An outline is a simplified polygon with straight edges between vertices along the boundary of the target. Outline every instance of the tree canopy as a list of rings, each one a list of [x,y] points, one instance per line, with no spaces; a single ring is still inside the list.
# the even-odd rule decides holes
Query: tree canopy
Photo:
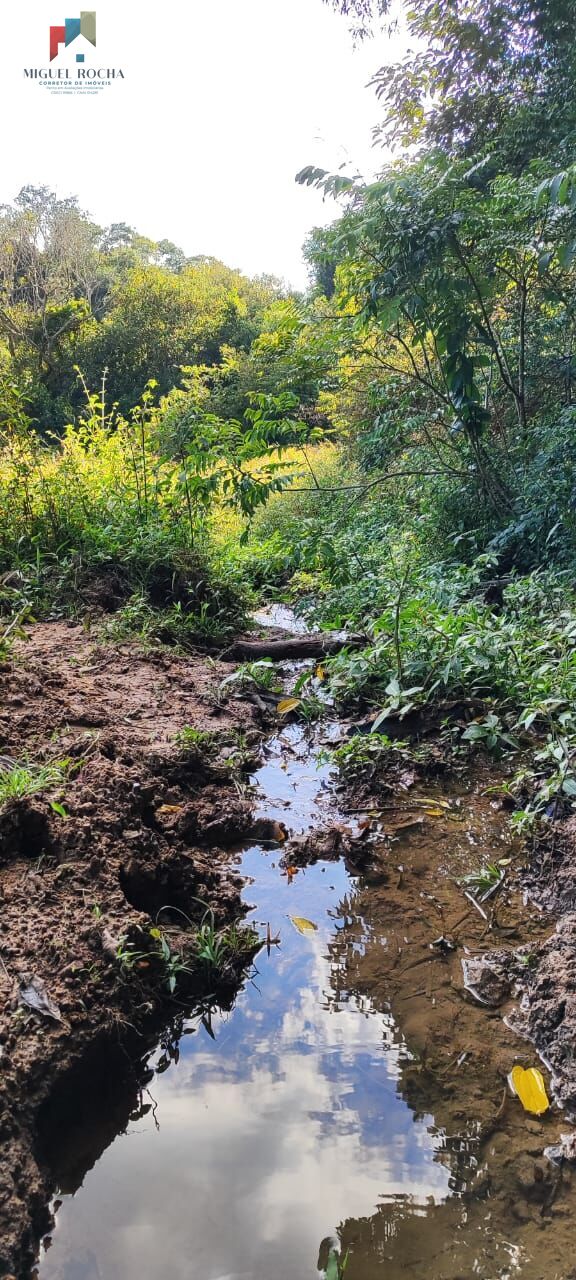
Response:
[[[536,155],[546,155],[552,143],[558,152],[570,154],[576,128],[576,105],[573,85],[576,68],[576,0],[409,0],[393,22],[405,28],[411,45],[400,61],[375,69],[373,84],[385,114],[376,131],[380,140],[400,146],[437,144],[450,153],[471,153],[491,147],[518,171]],[[327,0],[353,22],[360,34],[367,34],[379,20],[392,21],[390,0]]]

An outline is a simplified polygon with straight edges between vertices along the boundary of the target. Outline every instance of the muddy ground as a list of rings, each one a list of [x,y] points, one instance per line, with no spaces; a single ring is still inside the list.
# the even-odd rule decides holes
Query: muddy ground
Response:
[[[500,1009],[508,1027],[535,1046],[548,1072],[553,1098],[576,1123],[576,817],[567,810],[544,820],[536,835],[524,842],[512,836],[509,819],[513,804],[505,786],[515,762],[498,766],[481,755],[454,769],[441,738],[425,736],[425,761],[406,768],[394,762],[387,774],[342,788],[353,813],[364,818],[364,848],[356,841],[347,852],[336,832],[335,851],[347,857],[350,871],[380,864],[370,853],[370,842],[380,827],[395,841],[411,833],[411,848],[421,843],[419,869],[412,868],[412,890],[406,870],[399,870],[392,896],[401,915],[428,917],[428,936],[436,928],[449,945],[431,948],[436,956],[450,961],[459,974],[451,980],[461,988],[463,975],[476,1001],[488,1009]],[[434,855],[434,843],[447,850],[451,847],[450,826],[458,814],[439,810],[433,824],[419,805],[410,803],[413,793],[426,791],[434,807],[434,794],[458,796],[459,786],[473,818],[469,841],[479,852],[470,862],[478,868],[506,856],[502,885],[483,902],[481,891],[463,896],[468,863],[456,868]],[[315,859],[323,843],[313,839],[294,851],[293,861]],[[464,904],[464,915],[456,930],[453,922]],[[322,856],[331,856],[329,838]],[[438,901],[448,893],[449,908]],[[503,847],[494,844],[495,830]]]
[[[101,645],[78,625],[54,623],[35,626],[0,675],[0,755],[3,763],[70,759],[75,762],[65,783],[44,794],[6,803],[0,811],[0,1129],[3,1151],[0,1173],[0,1275],[25,1276],[34,1258],[40,1235],[49,1227],[50,1178],[35,1158],[35,1119],[41,1105],[73,1065],[98,1039],[116,1040],[150,1025],[159,1011],[170,1007],[166,968],[160,963],[150,932],[162,907],[177,908],[196,922],[210,906],[218,927],[241,917],[240,880],[228,869],[225,850],[251,828],[251,806],[244,789],[242,767],[259,737],[254,708],[245,702],[220,705],[218,683],[230,670],[210,661]],[[176,910],[160,916],[171,949],[189,963],[190,930]],[[176,738],[185,725],[216,736],[198,745],[181,747]],[[126,951],[153,952],[134,964],[120,964],[116,953],[120,942]],[[178,992],[185,985],[202,987],[202,974],[178,974]],[[232,990],[236,980],[233,959],[229,977]],[[43,1013],[29,1007],[39,1000],[45,1004]]]
[[[508,1089],[507,1078],[514,1065],[539,1065],[533,1043],[508,1026],[525,990],[526,957],[534,957],[535,975],[546,952],[550,921],[520,893],[512,875],[483,915],[464,896],[461,879],[473,860],[502,857],[510,851],[506,815],[493,809],[483,778],[478,779],[455,788],[453,779],[427,786],[431,816],[396,833],[399,813],[389,815],[391,838],[384,844],[377,840],[374,856],[361,877],[346,928],[337,933],[331,952],[333,982],[337,993],[340,976],[347,989],[383,1012],[389,1010],[409,1046],[410,1056],[403,1066],[400,1090],[416,1116],[431,1115],[436,1133],[444,1134],[444,1161],[451,1170],[451,1187],[458,1194],[419,1217],[402,1216],[399,1206],[384,1204],[366,1223],[346,1222],[340,1234],[342,1251],[360,1247],[364,1237],[380,1242],[381,1256],[387,1257],[387,1241],[395,1237],[395,1253],[410,1274],[410,1259],[418,1275],[419,1258],[428,1257],[428,1280],[464,1280],[476,1274],[484,1280],[507,1274],[513,1256],[524,1280],[573,1276],[571,1259],[576,1217],[576,1191],[569,1166],[553,1163],[542,1155],[571,1127],[555,1107],[542,1117],[528,1116]],[[449,798],[452,803],[442,812],[433,806]],[[369,920],[369,938],[358,945]],[[410,798],[403,801],[408,819]],[[396,1274],[390,1253],[390,1276]]]
[[[0,763],[71,759],[67,780],[46,794],[6,803],[0,810],[0,1130],[4,1149],[0,1177],[0,1276],[28,1277],[41,1236],[50,1228],[49,1199],[57,1179],[58,1151],[71,1071],[92,1058],[91,1077],[110,1112],[110,1134],[117,1128],[116,1105],[104,1088],[108,1073],[119,1077],[127,1045],[135,1061],[153,1030],[179,1013],[179,999],[202,993],[207,982],[190,956],[191,933],[180,911],[196,924],[209,906],[219,928],[242,917],[241,881],[230,868],[230,848],[253,831],[252,799],[245,780],[262,737],[261,709],[245,700],[223,701],[218,686],[231,667],[211,660],[104,644],[77,624],[36,625],[0,674]],[[425,821],[410,808],[410,795],[423,787],[424,770],[399,788],[360,796],[370,816],[352,842],[330,825],[303,844],[284,847],[285,865],[304,865],[309,858],[346,857],[351,870],[361,874],[357,908],[362,917],[362,894],[370,896],[370,918],[388,939],[386,972],[382,972],[382,947],[351,950],[344,967],[356,990],[390,1007],[415,1055],[402,1083],[411,1106],[433,1111],[436,1124],[452,1134],[461,1113],[463,1150],[472,1138],[478,1147],[479,1182],[465,1192],[480,1214],[488,1196],[493,1214],[535,1232],[573,1218],[569,1170],[542,1160],[542,1149],[559,1141],[558,1115],[529,1121],[506,1095],[506,1076],[514,1062],[535,1063],[533,1042],[551,1068],[555,1096],[576,1114],[576,974],[576,832],[564,821],[525,858],[517,849],[503,886],[483,915],[464,897],[459,879],[470,863],[449,857],[459,811],[433,807],[446,782],[427,779],[432,809]],[[508,816],[478,777],[469,795],[475,818],[470,837],[483,858],[509,853]],[[178,975],[178,999],[173,1000],[150,933],[159,916],[171,947],[195,972]],[[555,1234],[554,1274],[571,1275],[561,1258],[572,1237]],[[438,1209],[438,1250],[450,1237],[451,1204]],[[231,959],[226,997],[233,1000],[246,955]],[[115,1096],[133,1107],[142,1081],[131,1075]],[[211,736],[185,745],[177,738],[185,725]],[[134,964],[119,963],[118,945],[145,954]],[[386,1236],[386,1220],[369,1228]],[[462,1275],[474,1261],[462,1254]],[[522,881],[531,897],[522,901]],[[468,964],[466,991],[462,961]]]

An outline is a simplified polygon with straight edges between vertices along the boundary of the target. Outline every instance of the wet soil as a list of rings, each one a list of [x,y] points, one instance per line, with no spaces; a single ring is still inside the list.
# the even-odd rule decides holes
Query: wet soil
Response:
[[[161,1042],[146,1061],[153,1078],[120,1117],[119,1134],[92,1170],[95,1137],[65,1141],[57,1172],[64,1201],[40,1269],[41,1280],[152,1280],[163,1267],[176,1280],[197,1272],[209,1280],[300,1280],[325,1266],[332,1236],[353,1280],[451,1280],[570,1279],[576,1224],[576,1197],[569,1170],[544,1159],[543,1148],[557,1144],[566,1123],[555,1109],[540,1119],[526,1114],[506,1087],[513,1064],[533,1065],[535,1049],[508,1029],[503,1018],[514,1007],[515,977],[507,965],[519,944],[544,938],[548,922],[506,881],[484,917],[464,895],[461,876],[510,852],[506,816],[485,793],[487,780],[427,783],[418,822],[406,821],[412,799],[405,792],[394,813],[349,816],[329,764],[316,762],[309,730],[293,723],[268,742],[256,776],[261,809],[285,837],[248,848],[239,861],[256,925],[270,927],[272,942],[229,1014],[215,1013],[207,1031],[198,1018],[185,1020],[170,1045]],[[495,949],[505,962],[482,973],[477,960]],[[97,1113],[93,1120],[102,1148],[110,1138]],[[466,988],[462,961],[469,963],[472,992]],[[328,847],[331,832],[340,852]]]
[[[547,915],[552,924],[544,943],[528,951],[522,985],[522,998],[511,1012],[509,1024],[535,1043],[549,1069],[555,1096],[571,1117],[576,1117],[576,817],[559,818],[546,824],[528,848],[523,882],[530,897]]]
[[[529,866],[530,896],[522,894],[523,854],[511,844],[507,820],[481,768],[471,778],[450,776],[432,744],[426,765],[412,769],[400,760],[379,794],[372,781],[338,793],[334,769],[315,757],[342,727],[288,725],[264,744],[258,769],[251,758],[262,739],[262,710],[245,699],[221,704],[217,685],[230,668],[211,661],[102,645],[80,627],[57,623],[37,626],[0,677],[0,760],[71,758],[79,763],[61,791],[8,804],[0,810],[0,1136],[0,1277],[28,1278],[40,1236],[50,1228],[49,1197],[57,1187],[66,1198],[52,1248],[42,1259],[41,1280],[152,1280],[162,1269],[183,1280],[194,1255],[204,1280],[300,1280],[327,1265],[327,1237],[335,1234],[351,1280],[448,1280],[573,1279],[576,1202],[569,1163],[552,1163],[542,1155],[570,1126],[555,1106],[544,1118],[528,1116],[506,1088],[511,1066],[536,1064],[536,1048],[553,1069],[547,1083],[561,1102],[573,1106],[576,913],[571,913],[570,825]],[[146,951],[151,923],[166,906],[171,945],[186,957],[191,935],[178,912],[197,922],[208,904],[220,925],[243,917],[252,903],[254,923],[272,939],[253,981],[243,984],[239,965],[215,1004],[198,974],[171,1004],[154,954],[127,970],[118,965],[117,941]],[[508,865],[499,891],[482,905],[466,897],[463,876],[503,857]],[[56,1016],[35,1012],[22,999],[31,988],[56,1006]],[[176,736],[186,724],[214,736],[182,749]],[[245,1195],[246,1178],[262,1188],[271,1217]],[[287,914],[316,921],[312,932],[285,923]],[[244,782],[249,769],[260,795],[259,809]],[[134,1149],[122,1145],[126,1133],[143,1137]],[[154,1221],[158,1250],[141,1226]],[[193,1149],[200,1182],[189,1172]],[[552,910],[567,911],[556,929]],[[229,1215],[238,1199],[244,1218]],[[260,620],[287,626],[286,616]]]
[[[147,1026],[168,1002],[165,976],[148,932],[161,908],[179,908],[162,916],[173,950],[186,957],[190,933],[180,911],[194,921],[210,906],[217,926],[242,916],[241,879],[231,870],[224,849],[251,828],[251,806],[237,772],[229,766],[239,730],[244,748],[259,736],[250,704],[220,706],[216,691],[223,674],[216,663],[100,645],[81,626],[53,623],[35,626],[0,675],[0,755],[5,770],[13,762],[72,759],[76,765],[63,785],[46,794],[10,801],[0,809],[0,1133],[4,1152],[0,1169],[0,1275],[27,1275],[41,1233],[48,1228],[49,1171],[35,1157],[35,1118],[56,1084],[96,1041],[114,1040]],[[175,737],[186,724],[215,737],[207,744],[181,749]],[[155,952],[129,967],[118,963],[118,944],[127,949]]]

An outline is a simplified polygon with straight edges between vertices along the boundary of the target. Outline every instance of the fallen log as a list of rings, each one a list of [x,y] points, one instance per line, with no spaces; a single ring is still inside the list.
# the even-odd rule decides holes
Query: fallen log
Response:
[[[238,639],[226,650],[220,654],[222,660],[231,662],[242,661],[254,661],[268,657],[273,660],[292,659],[321,658],[338,652],[346,648],[359,648],[367,643],[366,638],[359,635],[352,635],[344,637],[324,632],[324,634],[291,636],[281,638],[252,640]]]

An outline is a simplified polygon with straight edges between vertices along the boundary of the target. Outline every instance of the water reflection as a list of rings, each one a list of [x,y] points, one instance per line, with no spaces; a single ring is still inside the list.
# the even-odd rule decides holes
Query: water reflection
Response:
[[[151,1083],[158,1128],[150,1111],[113,1142],[74,1197],[64,1200],[53,1242],[41,1265],[41,1280],[151,1280],[166,1274],[173,1280],[299,1280],[316,1275],[320,1242],[339,1231],[357,1236],[357,1224],[377,1222],[381,1206],[401,1206],[402,1219],[449,1195],[449,1171],[442,1162],[442,1139],[429,1116],[416,1118],[398,1092],[399,1075],[409,1055],[389,1014],[374,1011],[367,999],[346,994],[345,982],[334,983],[334,965],[328,957],[328,942],[353,912],[353,888],[342,865],[316,865],[287,882],[275,866],[277,853],[247,852],[243,867],[254,879],[245,896],[258,905],[253,917],[281,931],[282,946],[259,960],[257,974],[241,995],[233,1012],[213,1019],[214,1041],[201,1026],[181,1040],[179,1062]],[[288,913],[314,918],[318,931],[302,937],[289,923]],[[368,1270],[351,1271],[367,1279],[382,1250],[368,1252]]]

